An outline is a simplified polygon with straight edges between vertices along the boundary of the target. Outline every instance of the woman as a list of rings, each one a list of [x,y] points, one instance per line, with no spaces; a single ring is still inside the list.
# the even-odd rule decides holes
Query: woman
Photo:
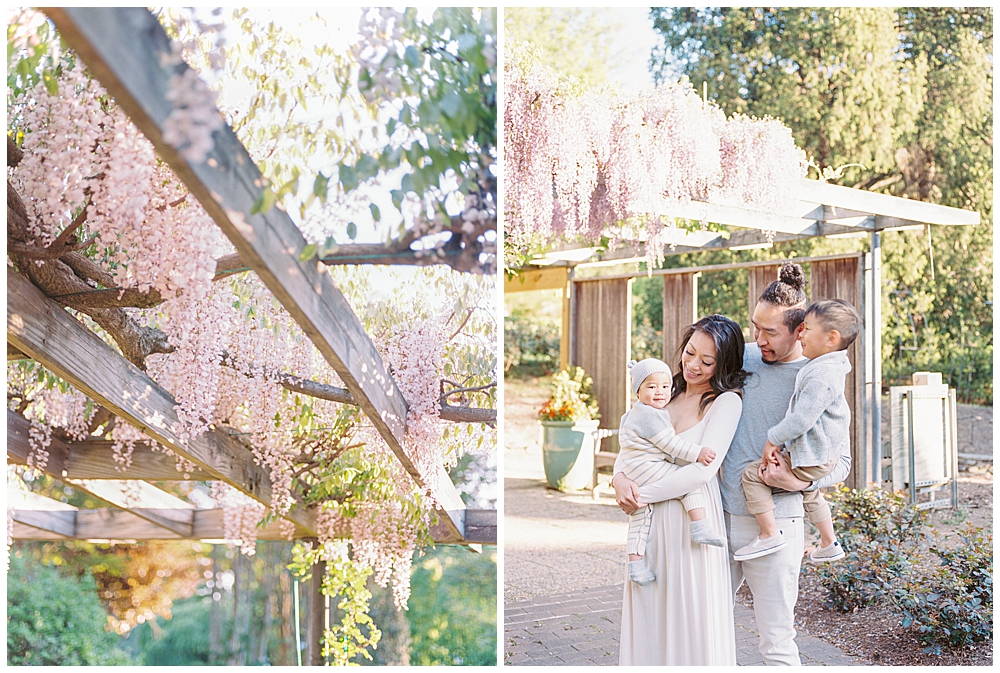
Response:
[[[701,488],[708,503],[706,519],[716,531],[725,531],[720,491],[716,477],[739,422],[742,409],[741,390],[748,373],[742,370],[744,339],[740,327],[730,319],[714,314],[689,327],[682,340],[680,366],[674,376],[672,396],[667,408],[678,437],[713,450],[717,456],[707,467],[698,463],[675,467],[664,479],[640,489],[622,474],[617,463],[613,483],[619,505],[628,515],[642,504],[652,504],[653,520],[646,548],[646,563],[657,579],[645,587],[626,581],[623,604],[620,665],[736,665],[732,593],[727,549],[693,542],[688,531],[689,521],[679,497]]]

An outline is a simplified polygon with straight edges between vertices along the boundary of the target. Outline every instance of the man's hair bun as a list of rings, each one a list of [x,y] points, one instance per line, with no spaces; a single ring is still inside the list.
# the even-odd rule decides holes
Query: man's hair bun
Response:
[[[778,277],[779,281],[799,291],[804,291],[806,282],[804,272],[801,266],[795,263],[788,261],[784,261],[780,268]]]

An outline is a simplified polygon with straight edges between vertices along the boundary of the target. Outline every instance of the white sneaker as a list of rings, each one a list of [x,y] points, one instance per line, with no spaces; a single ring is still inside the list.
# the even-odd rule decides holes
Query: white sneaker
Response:
[[[758,537],[752,542],[737,550],[734,554],[734,561],[743,561],[757,558],[777,552],[786,544],[781,530],[775,535],[762,540]]]
[[[846,553],[840,545],[838,540],[830,545],[817,550],[813,552],[809,555],[809,560],[813,563],[819,563],[836,561],[845,557]]]
[[[656,580],[655,575],[646,565],[644,558],[637,561],[630,561],[627,563],[630,580],[641,586],[645,586]]]

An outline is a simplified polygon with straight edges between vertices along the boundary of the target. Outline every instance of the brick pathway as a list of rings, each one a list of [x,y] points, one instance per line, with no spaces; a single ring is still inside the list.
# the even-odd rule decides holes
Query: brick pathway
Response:
[[[505,604],[504,633],[504,664],[509,665],[617,665],[623,588],[618,585],[599,587],[529,600]],[[735,607],[737,665],[764,665],[758,650],[758,635],[752,610],[739,604]],[[815,638],[800,634],[796,639],[803,665],[857,665],[853,659],[836,648]]]

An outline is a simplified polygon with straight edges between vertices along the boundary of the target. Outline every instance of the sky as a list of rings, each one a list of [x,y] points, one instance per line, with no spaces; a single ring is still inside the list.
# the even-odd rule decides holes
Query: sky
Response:
[[[624,7],[615,9],[615,16],[628,27],[619,32],[616,39],[616,45],[622,47],[627,57],[627,62],[609,73],[611,78],[620,83],[624,93],[635,93],[645,88],[653,87],[653,79],[648,67],[648,63],[652,49],[659,40],[649,16],[649,7]]]

